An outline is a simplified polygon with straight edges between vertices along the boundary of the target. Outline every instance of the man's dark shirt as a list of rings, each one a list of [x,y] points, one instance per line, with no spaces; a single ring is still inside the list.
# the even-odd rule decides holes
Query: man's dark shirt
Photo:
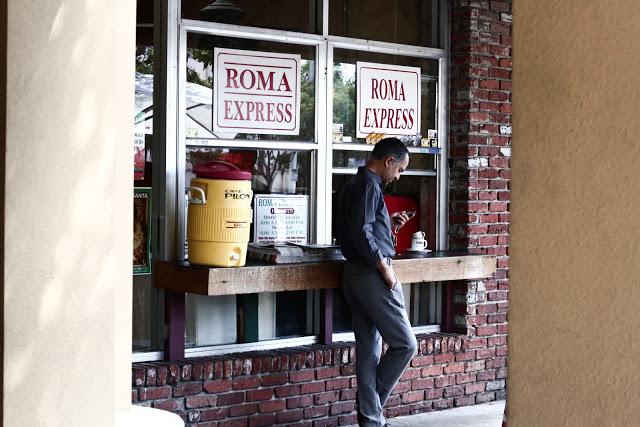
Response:
[[[339,240],[342,252],[348,261],[363,263],[373,266],[383,258],[395,255],[394,247],[391,234],[391,225],[382,190],[382,179],[365,167],[360,167],[356,175],[346,184],[341,193],[338,206]]]

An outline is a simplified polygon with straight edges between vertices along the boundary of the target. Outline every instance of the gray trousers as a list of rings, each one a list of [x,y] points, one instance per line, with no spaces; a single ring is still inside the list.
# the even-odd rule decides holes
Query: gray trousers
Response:
[[[382,409],[391,392],[416,352],[417,344],[405,308],[401,284],[397,283],[393,290],[389,289],[376,268],[362,264],[346,262],[344,269],[342,283],[342,288],[352,313],[352,321],[356,344],[356,374],[358,391],[357,400],[360,416],[359,422],[361,426],[381,426],[385,424]],[[382,347],[381,337],[390,347],[381,359]]]

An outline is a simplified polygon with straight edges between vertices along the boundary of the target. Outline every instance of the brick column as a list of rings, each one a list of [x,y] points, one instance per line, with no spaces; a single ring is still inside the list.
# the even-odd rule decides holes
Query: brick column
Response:
[[[511,1],[475,1],[453,0],[451,4],[450,147],[450,247],[477,253],[495,254],[498,258],[497,272],[493,279],[473,282],[460,282],[455,285],[456,329],[467,334],[469,350],[476,349],[477,356],[486,359],[483,377],[487,380],[484,399],[489,400],[504,397],[504,380],[506,376],[508,284],[509,259],[508,255],[509,227],[511,132]],[[478,396],[477,403],[484,398]]]

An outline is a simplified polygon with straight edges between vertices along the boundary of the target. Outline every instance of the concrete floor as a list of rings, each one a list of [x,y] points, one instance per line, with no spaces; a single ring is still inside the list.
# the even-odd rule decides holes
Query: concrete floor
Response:
[[[477,405],[468,406],[441,411],[426,413],[415,415],[393,418],[388,420],[391,427],[501,427],[502,423],[505,404],[504,400]]]

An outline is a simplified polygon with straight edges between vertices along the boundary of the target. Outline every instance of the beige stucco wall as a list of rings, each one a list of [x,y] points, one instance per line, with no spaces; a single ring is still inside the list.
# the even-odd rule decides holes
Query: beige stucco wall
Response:
[[[514,105],[510,304],[509,311],[508,409],[510,426],[593,426],[638,425],[640,341],[638,332],[640,323],[640,281],[637,270],[640,211],[640,119],[640,4],[637,0],[531,1],[514,1]]]
[[[7,77],[7,124],[5,237],[4,346],[3,422],[5,426],[111,426],[115,410],[128,408],[130,397],[131,303],[132,135],[135,26],[135,2],[124,0],[8,0]]]

